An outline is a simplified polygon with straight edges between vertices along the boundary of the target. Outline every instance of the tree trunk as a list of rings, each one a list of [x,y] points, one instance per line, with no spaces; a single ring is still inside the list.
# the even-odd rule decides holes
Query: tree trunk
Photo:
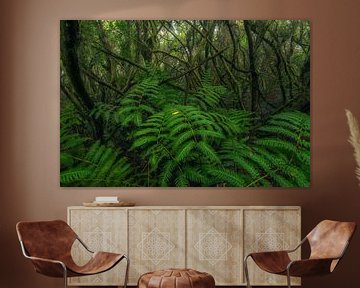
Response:
[[[67,20],[61,22],[62,37],[61,42],[62,60],[68,76],[76,93],[79,97],[79,100],[89,112],[94,108],[94,104],[87,91],[80,73],[79,61],[78,60],[77,49],[79,45],[79,22],[75,20]],[[96,119],[92,118],[93,134],[96,139],[102,139],[102,133],[101,124]]]
[[[247,38],[248,47],[249,61],[249,67],[251,78],[251,110],[254,112],[258,111],[259,107],[259,94],[260,96],[259,82],[258,75],[256,71],[255,60],[255,55],[254,46],[250,25],[251,25],[250,20],[244,20],[244,25],[245,31]]]

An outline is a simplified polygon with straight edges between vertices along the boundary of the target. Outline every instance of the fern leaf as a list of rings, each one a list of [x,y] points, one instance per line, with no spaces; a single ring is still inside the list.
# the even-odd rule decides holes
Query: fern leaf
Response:
[[[220,183],[218,184],[227,184],[231,187],[244,187],[245,185],[245,181],[241,175],[230,170],[226,169],[221,169],[211,167],[207,169],[207,172],[217,179]]]
[[[301,169],[292,165],[289,164],[283,167],[282,166],[281,172],[289,176],[290,179],[293,179],[293,182],[297,184],[298,187],[309,187],[310,182],[309,184],[308,178],[303,172]]]
[[[69,154],[64,152],[60,152],[60,164],[61,168],[67,167],[71,166],[70,167],[74,164],[74,160],[72,156]]]
[[[187,166],[183,169],[183,173],[188,180],[192,183],[195,183],[205,187],[209,185],[209,180],[200,169],[192,167],[193,166]]]
[[[87,168],[81,168],[77,169],[74,169],[61,172],[60,177],[60,181],[61,185],[65,185],[70,184],[74,182],[79,182],[86,178],[87,176],[91,174],[91,170],[90,170]]]
[[[98,144],[100,143],[98,142],[91,147],[89,152],[86,156],[85,159],[93,163],[97,164],[100,160],[102,156],[106,149],[106,147]]]
[[[134,184],[130,181],[132,177],[131,178],[133,171],[131,165],[127,162],[126,158],[121,158],[120,160],[115,163],[114,164],[109,171],[109,174],[107,178],[106,176],[106,182],[108,186],[117,187],[122,186],[122,187],[126,186],[130,186]]]
[[[177,164],[173,161],[168,161],[165,165],[163,170],[161,174],[160,175],[160,185],[164,187],[171,186],[169,185],[171,180],[172,174]]]
[[[137,130],[134,134],[134,136],[142,136],[147,134],[151,134],[156,135],[160,133],[160,129],[156,128],[145,128]]]
[[[175,127],[176,128],[171,129],[171,131],[169,135],[171,137],[175,136],[175,135],[184,130],[188,130],[191,129],[191,125],[190,127],[189,123],[180,123],[180,124]]]
[[[294,132],[284,128],[276,126],[272,126],[268,125],[269,126],[264,126],[260,128],[259,127],[259,131],[268,132],[268,133],[277,134],[284,137],[296,142],[298,140],[299,136],[296,132],[295,134]]]
[[[179,163],[185,160],[186,157],[188,157],[193,148],[196,146],[196,142],[194,141],[190,141],[183,145],[183,146],[180,150],[178,154],[177,154],[175,158]]]
[[[185,143],[189,141],[190,141],[190,139],[194,137],[194,132],[191,130],[189,130],[182,133],[182,134],[178,136],[176,140],[173,141],[173,145],[172,145],[175,150],[177,150],[179,146],[181,146]]]
[[[269,149],[279,149],[291,152],[292,153],[296,153],[297,151],[297,147],[292,144],[286,141],[285,141],[278,139],[265,138],[263,139],[259,139],[255,141],[256,144],[262,146],[266,147]]]
[[[175,180],[175,185],[178,187],[188,187],[189,185],[189,181],[187,180],[185,175],[184,174],[180,174]]]
[[[132,146],[131,149],[137,148],[153,142],[157,142],[158,138],[157,136],[151,136],[153,135],[148,136],[148,135],[137,139],[134,141]]]
[[[213,148],[206,142],[204,141],[200,141],[196,146],[201,153],[207,158],[211,161],[214,162],[219,163],[221,162],[217,154]]]
[[[282,176],[278,174],[272,173],[271,176],[280,187],[289,188],[297,186],[292,182]]]
[[[241,169],[246,173],[250,175],[252,179],[256,178],[260,176],[260,172],[258,168],[250,161],[241,156],[237,153],[234,153],[233,161],[237,164],[240,169]]]
[[[201,129],[199,130],[198,130],[196,134],[206,139],[207,137],[212,138],[223,139],[224,137],[224,135],[222,133],[214,131]]]

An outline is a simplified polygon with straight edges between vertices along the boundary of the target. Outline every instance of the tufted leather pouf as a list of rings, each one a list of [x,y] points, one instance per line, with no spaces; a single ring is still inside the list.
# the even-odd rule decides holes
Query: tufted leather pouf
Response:
[[[141,276],[138,281],[138,288],[215,288],[215,281],[212,275],[204,272],[200,272],[195,270],[189,269],[168,269],[145,273]]]

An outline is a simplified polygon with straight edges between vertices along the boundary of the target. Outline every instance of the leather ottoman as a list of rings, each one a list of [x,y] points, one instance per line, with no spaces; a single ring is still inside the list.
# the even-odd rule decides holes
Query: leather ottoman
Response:
[[[212,275],[204,272],[200,272],[195,270],[189,269],[165,269],[167,270],[162,270],[151,272],[146,273],[141,276],[138,281],[138,288],[215,288],[215,281]]]

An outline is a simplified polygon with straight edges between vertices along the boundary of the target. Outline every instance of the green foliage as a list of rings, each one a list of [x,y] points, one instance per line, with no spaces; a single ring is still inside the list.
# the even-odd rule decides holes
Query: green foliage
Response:
[[[217,85],[212,85],[206,78],[202,83],[202,87],[199,88],[190,98],[188,102],[189,105],[194,105],[199,107],[204,110],[209,110],[218,106],[220,101],[221,97],[225,95],[226,91],[226,90],[223,86]]]
[[[136,126],[139,126],[147,116],[152,114],[156,111],[152,105],[156,102],[159,93],[159,89],[158,80],[149,77],[144,79],[137,85],[132,89],[126,95],[120,102],[120,107],[117,112],[117,121],[123,125],[128,125],[132,124]]]
[[[133,127],[123,139],[127,141],[120,146],[129,148],[124,150],[105,146],[98,141],[88,147],[88,140],[77,134],[61,134],[61,185],[68,186],[175,186],[181,187],[194,186],[234,186],[238,187],[255,186],[309,187],[310,177],[310,123],[309,116],[300,112],[285,112],[276,114],[254,130],[251,125],[256,118],[249,113],[241,110],[225,110],[217,106],[205,105],[166,105],[160,110],[157,106],[158,99],[162,97],[156,81],[152,78],[143,80],[130,91],[119,104],[120,109],[113,105],[97,104],[91,114],[96,118],[108,122],[115,118],[119,126]],[[140,121],[128,121],[130,116],[139,114]],[[142,103],[142,99],[147,99],[147,107]]]
[[[105,186],[110,187],[127,186],[131,186],[133,174],[131,165],[126,157],[122,157],[113,149],[100,144],[98,141],[88,148],[89,149],[78,155],[69,154],[68,146],[62,146],[61,157],[62,170],[60,176],[60,182],[62,186]],[[78,138],[78,136],[71,135],[75,138]]]
[[[265,181],[267,186],[293,187],[308,187],[310,183],[310,153],[309,146],[310,140],[309,136],[310,126],[309,116],[299,112],[285,112],[273,116],[263,125],[258,128],[259,135],[256,139],[239,141],[234,139],[227,140],[220,151],[223,162],[226,167],[232,167],[246,179],[246,184],[243,186],[263,186]]]
[[[61,61],[61,82],[60,181],[62,186],[125,187],[143,186],[182,187],[310,187],[310,123],[309,108],[310,31],[308,22],[295,20],[261,21],[247,21],[249,30],[245,31],[244,21],[185,21],[157,20],[153,21],[79,21],[75,35],[67,35],[76,42],[76,47],[66,47],[64,40],[70,38],[62,36],[61,55],[73,55]],[[250,39],[253,43],[252,60],[249,49]]]

